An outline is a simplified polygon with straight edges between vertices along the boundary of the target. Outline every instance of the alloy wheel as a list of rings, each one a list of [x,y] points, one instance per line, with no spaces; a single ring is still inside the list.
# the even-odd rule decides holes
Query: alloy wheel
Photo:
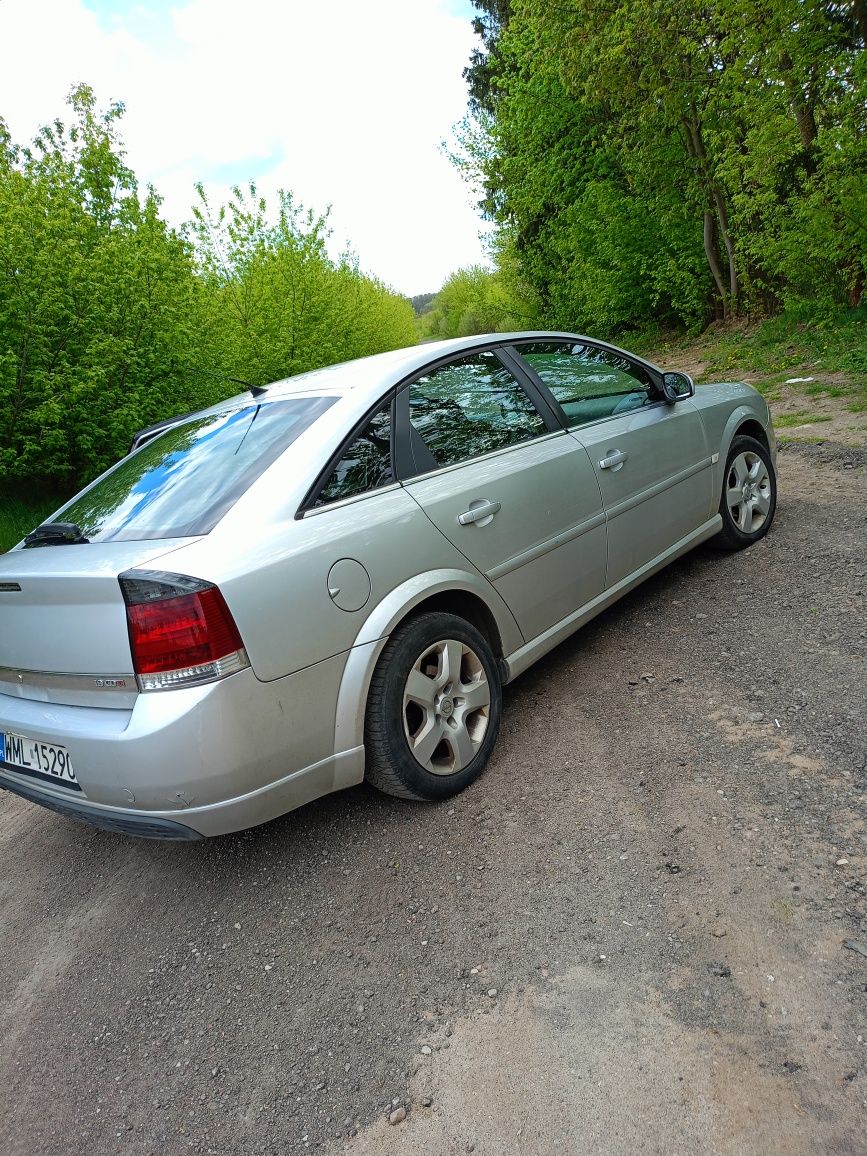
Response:
[[[404,732],[412,755],[423,768],[436,775],[451,775],[463,770],[474,758],[484,738],[490,718],[491,690],[482,662],[470,646],[458,640],[448,639],[437,642],[425,650],[414,663],[406,680],[403,697],[403,718]]]
[[[763,459],[756,453],[747,450],[738,454],[730,463],[726,484],[726,503],[734,525],[744,534],[753,534],[762,528],[769,515],[772,497],[770,473]]]

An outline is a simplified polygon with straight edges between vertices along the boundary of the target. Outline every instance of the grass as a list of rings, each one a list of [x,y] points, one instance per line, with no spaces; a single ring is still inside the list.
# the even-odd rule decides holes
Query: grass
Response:
[[[792,427],[809,424],[832,421],[831,415],[821,415],[815,414],[805,411],[800,411],[786,414],[778,414],[774,416],[774,424],[776,428]]]
[[[680,336],[666,341],[658,335],[646,334],[633,337],[632,347],[664,365],[667,356],[689,354],[705,365],[701,377],[708,380],[735,379],[748,375],[758,389],[766,393],[785,383],[790,376],[816,378],[799,386],[805,394],[852,398],[854,405],[867,404],[867,306],[854,310],[842,310],[831,316],[815,317],[793,310],[757,324],[739,323],[713,326],[699,337]]]
[[[802,391],[805,395],[812,396],[821,395],[827,397],[837,398],[841,397],[848,396],[851,391],[844,387],[826,385],[821,382],[803,384]]]
[[[841,427],[856,439],[863,439],[867,426],[858,424],[857,417],[867,413],[867,304],[855,309],[841,309],[832,315],[816,316],[793,310],[760,323],[738,322],[713,326],[699,335],[664,335],[658,331],[633,334],[621,343],[661,365],[669,364],[690,370],[697,381],[744,380],[754,386],[773,407],[774,425],[781,431],[792,431],[792,436],[779,438],[780,442],[823,443],[827,438],[806,436],[807,431],[796,427],[832,422],[835,414],[841,418]],[[813,412],[811,406],[821,398],[822,413]],[[779,412],[788,405],[793,412]]]
[[[844,374],[867,390],[867,316],[850,316],[831,328],[805,321],[795,321],[783,315],[752,328],[722,330],[714,335],[706,372],[717,375],[739,367],[782,382],[790,375],[820,377],[832,374]],[[810,393],[821,392],[829,389],[818,382],[804,382]],[[805,370],[810,371],[805,374],[796,371]]]
[[[0,553],[7,551],[18,542],[30,531],[56,509],[60,503],[56,498],[51,500],[42,499],[31,501],[0,496]]]

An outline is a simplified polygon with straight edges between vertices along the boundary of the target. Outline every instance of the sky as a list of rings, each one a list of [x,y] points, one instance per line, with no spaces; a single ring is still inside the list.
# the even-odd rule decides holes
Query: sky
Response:
[[[264,195],[284,187],[317,213],[330,205],[333,255],[350,245],[365,270],[406,295],[436,290],[455,268],[486,262],[473,194],[441,149],[466,111],[466,87],[461,73],[477,41],[472,31],[470,0],[221,0],[0,0],[0,112],[16,142],[29,143],[39,125],[66,115],[65,99],[73,85],[83,81],[94,88],[100,108],[117,99],[127,106],[121,127],[128,163],[142,184],[152,183],[164,199],[164,215],[175,225],[189,218],[195,182],[202,180],[213,204],[225,199],[232,185],[254,179]]]

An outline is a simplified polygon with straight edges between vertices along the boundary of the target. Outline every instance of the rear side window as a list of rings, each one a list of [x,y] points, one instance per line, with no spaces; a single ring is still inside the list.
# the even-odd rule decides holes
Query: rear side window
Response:
[[[346,450],[322,490],[316,502],[317,506],[371,491],[393,481],[391,450],[390,402],[376,413]]]
[[[305,397],[245,405],[207,415],[199,415],[167,430],[121,461],[115,468],[69,504],[57,517],[76,523],[90,541],[131,541],[207,534],[239,497],[291,443],[336,401],[334,397]]]
[[[493,353],[479,353],[448,364],[432,371],[412,384],[409,391],[409,409],[412,432],[418,435],[431,456],[430,467],[451,465],[540,436],[548,432],[544,420],[524,389]]]
[[[645,369],[613,351],[571,342],[537,342],[516,346],[516,351],[532,367],[560,404],[570,425],[579,425],[629,411],[645,405],[650,398],[651,378]]]

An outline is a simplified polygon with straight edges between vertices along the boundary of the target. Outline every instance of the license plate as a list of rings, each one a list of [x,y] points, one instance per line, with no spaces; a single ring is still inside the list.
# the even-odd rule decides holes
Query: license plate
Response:
[[[8,732],[0,732],[0,762],[4,762],[15,770],[37,777],[53,781],[80,790],[68,751],[64,747]]]

